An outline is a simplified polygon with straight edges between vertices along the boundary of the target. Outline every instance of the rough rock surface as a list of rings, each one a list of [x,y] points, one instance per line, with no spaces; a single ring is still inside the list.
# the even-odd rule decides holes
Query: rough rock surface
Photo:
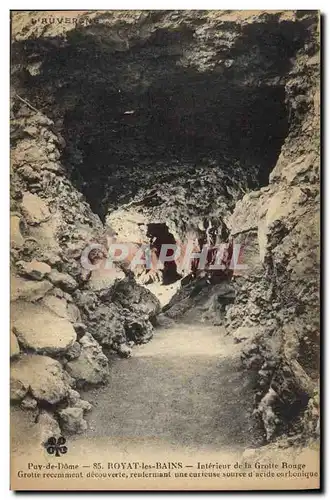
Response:
[[[124,308],[128,309],[132,309],[132,311],[139,314],[143,314],[149,318],[156,316],[160,311],[160,304],[153,294],[143,287],[137,284],[132,280],[125,280],[117,282],[113,288],[112,296],[112,300]]]
[[[33,351],[48,354],[57,354],[62,353],[72,347],[76,339],[76,333],[71,323],[66,319],[59,317],[46,308],[36,304],[21,302],[16,302],[12,307],[12,322],[15,333],[22,346]]]
[[[21,233],[20,222],[20,218],[17,216],[13,215],[10,219],[10,239],[11,247],[14,248],[20,248],[24,243],[24,238]]]
[[[18,360],[12,363],[11,372],[11,394],[13,401],[22,400],[29,390],[33,397],[39,401],[46,402],[50,404],[55,404],[62,400],[67,396],[71,381],[69,376],[63,370],[61,364],[57,361],[47,356],[33,355],[28,354],[23,356]]]
[[[82,312],[82,316],[83,322],[87,325],[88,331],[93,332],[95,339],[105,346],[116,349],[117,345],[125,343],[127,341],[134,341],[140,343],[150,339],[152,335],[152,325],[149,320],[155,317],[160,311],[160,304],[156,297],[146,289],[130,278],[126,278],[115,282],[111,288],[100,290],[86,291],[82,290],[75,293],[74,297]]]
[[[14,301],[19,300],[23,300],[31,302],[37,301],[43,297],[49,291],[53,288],[52,284],[45,280],[39,281],[29,281],[13,275],[11,278],[11,300]]]
[[[36,195],[31,193],[24,193],[22,198],[22,202],[21,209],[27,223],[32,225],[36,225],[46,221],[50,218],[50,213],[48,208],[45,202],[40,198]]]
[[[38,404],[37,400],[32,397],[31,397],[28,393],[22,401],[21,400],[20,406],[22,409],[30,411],[33,411],[37,409]]]
[[[16,264],[19,274],[26,277],[37,280],[42,280],[45,276],[51,272],[51,268],[48,264],[34,260],[30,262],[18,261]]]
[[[58,272],[57,270],[53,270],[50,274],[49,276],[49,280],[53,283],[54,286],[58,286],[59,287],[65,291],[71,292],[75,290],[78,286],[78,284],[70,275],[63,273]]]
[[[61,434],[61,430],[57,421],[48,411],[42,410],[39,414],[37,420],[37,426],[41,439],[41,441],[44,445],[50,437],[54,437],[58,438]]]
[[[87,401],[81,399],[80,396],[79,392],[71,389],[70,391],[69,389],[68,401],[70,405],[70,406],[75,407],[81,408],[86,412],[90,411],[92,409],[92,405]]]
[[[10,338],[10,356],[11,358],[16,357],[20,354],[20,348],[15,334],[11,329]]]
[[[40,302],[40,304],[41,304],[57,315],[62,318],[68,318],[69,316],[68,307],[69,305],[67,301],[64,297],[60,297],[50,294],[46,294]]]
[[[81,387],[86,384],[98,384],[107,382],[108,372],[108,362],[107,358],[103,353],[101,348],[89,333],[86,333],[80,340],[81,350],[79,356],[67,363],[66,368],[68,372],[76,381],[78,386]]]
[[[78,434],[82,432],[87,429],[87,422],[83,418],[83,414],[84,412],[82,408],[74,407],[70,408],[59,411],[59,420],[62,428],[65,433],[70,434]]]

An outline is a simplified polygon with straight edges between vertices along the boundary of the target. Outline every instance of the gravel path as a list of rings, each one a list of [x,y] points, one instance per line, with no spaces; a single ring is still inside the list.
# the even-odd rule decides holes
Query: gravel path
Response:
[[[252,383],[247,373],[242,371],[239,358],[241,347],[233,342],[220,327],[181,324],[169,329],[158,329],[150,343],[134,348],[132,357],[128,359],[116,359],[112,361],[110,381],[109,386],[88,391],[81,396],[93,403],[94,408],[88,417],[90,428],[87,432],[87,438],[111,438],[119,445],[130,439],[145,445],[155,439],[166,445],[202,449],[241,449],[255,445],[256,430],[251,427],[251,414],[253,403]]]

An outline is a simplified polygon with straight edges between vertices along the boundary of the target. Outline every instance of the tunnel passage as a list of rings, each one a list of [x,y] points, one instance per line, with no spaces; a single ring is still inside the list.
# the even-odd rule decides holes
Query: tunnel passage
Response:
[[[66,144],[61,158],[72,181],[85,196],[93,210],[104,220],[107,212],[129,202],[140,192],[166,183],[181,182],[199,165],[215,164],[246,189],[253,189],[267,184],[269,175],[276,162],[290,126],[285,91],[285,76],[291,68],[293,55],[306,43],[306,29],[302,24],[289,21],[280,23],[275,19],[241,27],[237,33],[233,24],[221,25],[219,38],[205,39],[197,31],[202,22],[196,18],[190,25],[160,27],[156,24],[166,13],[151,12],[144,27],[121,23],[118,27],[96,24],[89,27],[79,26],[67,33],[65,41],[59,37],[18,42],[13,46],[13,59],[28,61],[23,71],[18,63],[15,77],[32,103],[53,119]],[[231,43],[222,42],[227,36]]]
[[[221,163],[224,159],[233,166],[237,161],[247,172],[250,188],[268,183],[268,176],[275,164],[288,131],[288,115],[285,103],[284,87],[245,88],[235,87],[225,88],[211,78],[186,78],[170,86],[161,82],[142,95],[119,96],[105,89],[101,93],[95,92],[88,103],[77,105],[74,110],[66,115],[64,128],[69,146],[65,152],[67,162],[74,165],[72,175],[96,212],[102,217],[108,207],[102,205],[102,200],[111,198],[119,202],[127,202],[140,189],[153,187],[153,177],[164,183],[164,170],[176,162],[190,166],[209,159]],[[144,177],[135,175],[136,164],[144,167]],[[81,156],[81,164],[73,161],[78,151]]]
[[[178,245],[173,235],[169,230],[165,223],[151,223],[147,225],[147,237],[149,238],[151,250],[155,252],[157,258],[168,257],[173,256],[174,252],[172,248],[168,248],[165,255],[165,246],[161,255],[163,245]],[[182,277],[177,271],[177,265],[175,260],[166,261],[166,259],[163,263],[163,284],[166,285],[170,284],[176,281]]]

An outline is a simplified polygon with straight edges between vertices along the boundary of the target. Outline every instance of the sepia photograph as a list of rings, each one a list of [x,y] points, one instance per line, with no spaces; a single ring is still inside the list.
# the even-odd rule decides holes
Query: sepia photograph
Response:
[[[320,188],[321,14],[316,10],[11,10],[10,17],[10,364],[11,490],[170,491],[319,490],[320,486]]]

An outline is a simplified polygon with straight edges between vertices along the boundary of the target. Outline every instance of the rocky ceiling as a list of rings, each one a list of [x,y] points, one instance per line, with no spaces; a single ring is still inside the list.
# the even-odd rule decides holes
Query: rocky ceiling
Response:
[[[289,129],[289,110],[286,104],[285,83],[295,53],[308,42],[308,24],[282,19],[280,14],[266,13],[255,22],[232,22],[229,14],[203,20],[203,12],[186,11],[179,18],[174,10],[141,13],[134,22],[117,20],[114,13],[98,14],[89,25],[78,25],[59,35],[54,26],[52,36],[19,40],[12,47],[15,86],[38,108],[54,119],[55,124],[65,141],[62,157],[72,180],[85,195],[93,210],[103,218],[109,210],[128,202],[143,191],[181,179],[183,175],[193,178],[200,165],[212,165],[233,179],[238,175],[242,190],[267,184],[269,174],[275,164]],[[215,171],[214,183],[224,181]],[[28,65],[19,64],[24,59]]]

